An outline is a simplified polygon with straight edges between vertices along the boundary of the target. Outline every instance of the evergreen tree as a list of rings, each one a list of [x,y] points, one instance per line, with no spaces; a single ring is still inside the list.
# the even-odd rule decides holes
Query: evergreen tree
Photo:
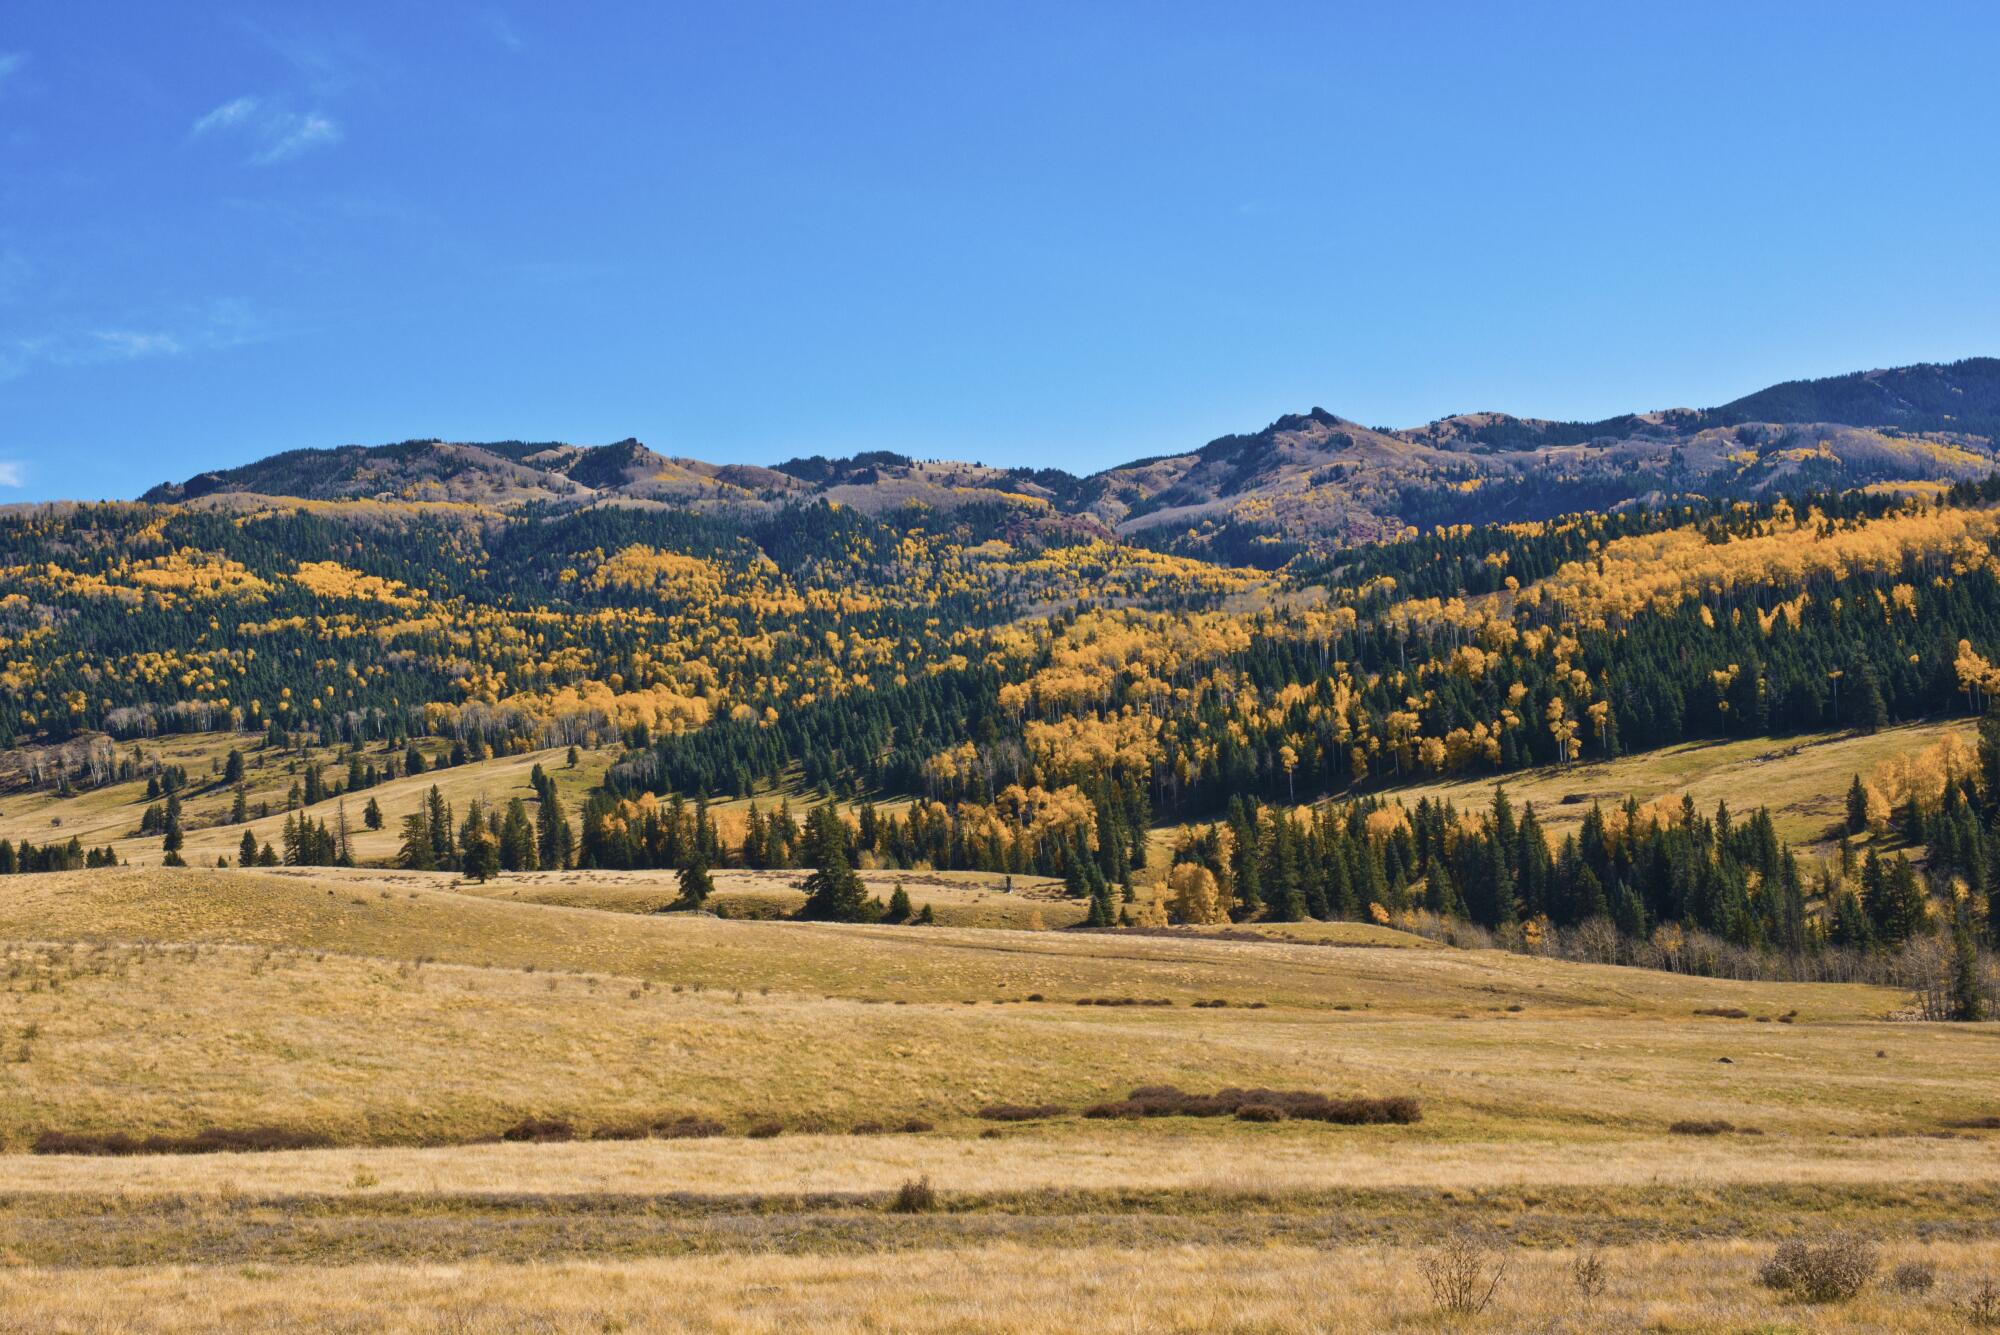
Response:
[[[1846,798],[1846,832],[1850,835],[1859,835],[1868,829],[1868,795],[1858,773],[1853,776]]]
[[[1084,925],[1093,928],[1107,928],[1116,924],[1116,913],[1112,900],[1109,882],[1099,878],[1092,889],[1089,906]]]
[[[678,874],[680,904],[691,907],[700,907],[714,890],[713,882],[707,865],[698,858],[683,865]]]
[[[832,840],[828,844],[823,863],[806,878],[807,901],[800,912],[800,917],[810,920],[844,922],[862,921],[866,916],[865,890],[859,877],[849,866],[844,841]]]
[[[422,806],[404,819],[402,824],[403,838],[399,853],[399,866],[407,870],[431,870],[436,868],[435,843],[432,834],[428,808]]]
[[[459,850],[460,867],[464,874],[482,884],[496,875],[500,871],[499,849],[480,813],[479,804],[475,801],[469,805],[468,816],[460,835]]]
[[[182,823],[182,809],[178,791],[168,793],[163,822],[163,836],[164,866],[179,867],[185,865],[181,851],[184,846],[185,838]]]
[[[1964,923],[1960,922],[1954,930],[1954,954],[1952,988],[1953,1019],[1966,1022],[1976,1022],[1985,1019],[1986,1007],[1979,960],[1974,942]]]
[[[246,868],[255,865],[258,853],[258,843],[253,831],[245,829],[239,846],[238,865]]]
[[[1879,685],[1871,669],[1863,667],[1855,684],[1855,702],[1852,715],[1854,726],[1863,733],[1873,734],[1889,723],[1888,711]]]
[[[537,866],[537,848],[535,836],[527,816],[525,805],[521,799],[515,797],[508,804],[498,840],[498,856],[500,868],[512,872],[536,870]]]

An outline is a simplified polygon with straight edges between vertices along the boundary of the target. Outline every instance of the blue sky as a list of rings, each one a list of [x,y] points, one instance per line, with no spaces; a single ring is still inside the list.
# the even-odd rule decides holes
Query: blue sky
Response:
[[[1403,425],[1478,407],[1565,418],[1724,400],[1783,378],[2000,351],[2000,6],[1795,4],[867,4],[206,4],[0,3],[0,500],[135,495],[152,483],[294,447],[415,438],[612,440],[633,434],[668,452],[748,462],[869,448],[1084,470],[1192,445],[1316,404],[1372,424]]]

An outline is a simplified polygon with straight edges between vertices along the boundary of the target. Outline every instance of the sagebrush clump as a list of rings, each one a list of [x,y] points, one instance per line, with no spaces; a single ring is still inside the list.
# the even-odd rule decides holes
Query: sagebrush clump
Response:
[[[1850,1235],[1830,1235],[1811,1241],[1795,1239],[1783,1241],[1759,1270],[1759,1279],[1766,1287],[1786,1293],[1804,1302],[1825,1303],[1850,1300],[1865,1287],[1878,1268],[1879,1258],[1875,1244]]]

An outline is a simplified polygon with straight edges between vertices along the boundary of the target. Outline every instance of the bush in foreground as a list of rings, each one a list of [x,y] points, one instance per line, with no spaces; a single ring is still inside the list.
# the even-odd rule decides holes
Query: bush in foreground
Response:
[[[1758,1272],[1761,1284],[1813,1304],[1850,1300],[1871,1280],[1880,1262],[1876,1247],[1866,1240],[1844,1235],[1830,1235],[1811,1242],[1795,1239],[1782,1242]]]
[[[1478,1316],[1490,1305],[1507,1271],[1507,1259],[1474,1234],[1462,1230],[1448,1237],[1428,1253],[1420,1263],[1421,1271],[1437,1308],[1442,1312],[1458,1316]]]
[[[904,1181],[890,1204],[890,1210],[895,1213],[911,1214],[932,1212],[939,1207],[938,1194],[927,1176]]]

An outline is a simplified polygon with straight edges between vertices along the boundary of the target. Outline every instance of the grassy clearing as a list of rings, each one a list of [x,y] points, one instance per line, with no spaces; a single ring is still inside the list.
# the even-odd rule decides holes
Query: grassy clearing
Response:
[[[1927,748],[1946,732],[1970,733],[1975,725],[1969,719],[1902,725],[1873,734],[1829,733],[1779,739],[1687,743],[1615,760],[1545,768],[1504,776],[1413,784],[1393,790],[1393,795],[1412,806],[1420,797],[1445,798],[1463,809],[1487,807],[1498,784],[1503,782],[1516,806],[1532,801],[1543,823],[1556,838],[1579,827],[1593,800],[1611,807],[1634,795],[1642,803],[1687,792],[1705,813],[1724,799],[1737,811],[1768,806],[1780,838],[1805,847],[1836,837],[1835,824],[1843,817],[1845,793],[1854,773],[1865,775],[1891,755]]]
[[[480,895],[404,886],[367,889],[348,878],[219,871],[122,870],[17,877],[0,900],[0,939],[233,943],[404,960],[584,972],[671,984],[876,1001],[988,1003],[1040,994],[1053,1003],[1102,996],[1264,1003],[1271,1008],[1500,1017],[1508,1022],[1579,1013],[1680,1018],[1701,1007],[1733,1007],[1773,1016],[1796,1010],[1807,1021],[1880,1019],[1903,1003],[1903,994],[1882,988],[1712,980],[1487,952],[1346,949],[1168,933],[1007,932],[964,928],[723,921],[695,915],[641,915],[517,902]]]
[[[261,842],[280,849],[287,794],[308,763],[319,765],[330,783],[344,781],[346,759],[337,748],[312,748],[303,763],[295,752],[275,753],[261,748],[262,735],[217,733],[167,736],[135,743],[148,756],[187,768],[191,788],[183,796],[186,843],[182,856],[191,866],[213,866],[219,856],[235,861],[246,824]],[[573,812],[615,759],[615,751],[582,751],[576,769],[566,768],[566,749],[557,748],[485,760],[396,779],[367,790],[306,807],[307,814],[335,829],[339,807],[345,802],[355,859],[362,862],[392,862],[400,842],[400,819],[414,811],[433,783],[461,814],[472,799],[499,804],[517,797],[533,801],[528,777],[538,762],[555,778],[560,795]],[[43,843],[77,837],[89,848],[110,843],[121,859],[137,866],[158,866],[164,856],[158,836],[138,836],[137,829],[147,804],[142,778],[61,797],[52,791],[14,792],[0,799],[0,837]],[[220,781],[223,760],[232,748],[243,751],[249,807],[267,802],[274,814],[242,825],[225,824],[235,794]],[[372,797],[386,815],[382,831],[367,831],[362,822],[362,809]],[[382,765],[391,752],[379,742],[364,749],[364,759]],[[433,764],[446,748],[430,738],[422,743]]]
[[[1424,1249],[1468,1222],[1509,1241],[1510,1274],[1483,1329],[1958,1329],[1950,1302],[1982,1267],[2000,1273],[2000,1133],[1954,1128],[2000,1111],[1999,1027],[1890,1023],[1901,994],[1867,987],[1735,983],[1437,947],[1380,927],[1309,924],[1281,931],[1128,933],[825,925],[650,914],[669,877],[543,875],[462,887],[447,873],[121,871],[10,878],[1,908],[0,1067],[0,1326],[81,1330],[1119,1329],[1300,1331],[1438,1327],[1419,1271]],[[1935,1261],[1944,1277],[1931,1296],[1872,1290],[1840,1309],[1801,1309],[1753,1283],[1764,1250],[1806,1222],[1848,1226]],[[1419,1098],[1417,1125],[1355,1126],[1210,1118],[1091,1120],[1081,1108],[1156,1083]],[[262,1127],[331,1139],[326,1150],[117,1158],[23,1153],[42,1132],[190,1135]],[[972,923],[1058,908],[1051,886],[924,874],[909,889]],[[1605,1246],[1611,1288],[1586,1311],[1570,1296],[1567,1247]],[[713,1138],[609,1140],[588,1137],[690,1116],[717,1124]],[[581,1140],[532,1145],[496,1139],[527,1118],[566,1123]],[[901,1186],[927,1177],[941,1193],[934,1211],[891,1213]],[[991,1103],[1055,1104],[1055,1116],[1005,1124],[979,1115]],[[746,877],[722,893],[776,899],[795,890]],[[1724,1121],[1757,1134],[1673,1135],[1684,1121]],[[1107,996],[1168,1005],[1078,1005]]]
[[[1991,1065],[1991,1028],[1886,1024],[1896,993],[1848,986],[1728,983],[1482,952],[1318,946],[1165,936],[737,922],[532,905],[422,889],[356,894],[357,885],[247,874],[126,872],[21,878],[0,909],[0,934],[92,942],[9,947],[0,1007],[0,1142],[19,1150],[44,1131],[174,1134],[272,1124],[353,1144],[423,1144],[493,1138],[524,1117],[566,1119],[582,1134],[677,1117],[706,1117],[739,1134],[767,1121],[793,1133],[925,1120],[970,1136],[986,1103],[1054,1103],[1069,1111],[1052,1132],[1102,1144],[1129,1132],[1072,1113],[1150,1082],[1202,1091],[1228,1085],[1423,1099],[1426,1119],[1416,1127],[1246,1126],[1212,1130],[1219,1147],[1282,1141],[1394,1154],[1414,1143],[1553,1137],[1610,1147],[1686,1120],[1723,1120],[1786,1137],[1924,1133],[1992,1112],[2000,1093]],[[1695,1017],[1696,1010],[1731,1007],[1796,1023]],[[1167,1005],[1077,1005],[1095,998],[1163,1000]]]
[[[1084,921],[1088,904],[1066,897],[1059,879],[982,872],[862,870],[859,874],[870,896],[887,903],[898,884],[904,887],[917,911],[930,907],[938,925],[1032,930],[1072,927]],[[464,883],[455,887],[466,893],[520,902],[641,913],[658,912],[679,898],[677,873],[666,871],[568,871],[513,874],[484,886]],[[713,871],[715,890],[706,907],[718,916],[733,918],[772,918],[793,914],[804,904],[807,870],[730,870]]]

